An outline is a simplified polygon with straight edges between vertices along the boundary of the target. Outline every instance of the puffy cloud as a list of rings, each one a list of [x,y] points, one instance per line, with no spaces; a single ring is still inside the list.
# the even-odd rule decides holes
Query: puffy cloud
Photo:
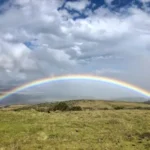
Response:
[[[90,6],[90,1],[88,0],[80,0],[78,1],[70,1],[66,2],[65,7],[66,8],[70,10],[74,9],[75,10],[79,11],[79,12],[84,10],[89,4]]]

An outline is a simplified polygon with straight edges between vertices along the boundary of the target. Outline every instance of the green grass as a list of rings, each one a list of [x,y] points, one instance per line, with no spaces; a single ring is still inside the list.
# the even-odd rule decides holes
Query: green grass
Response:
[[[123,102],[100,102],[78,101],[71,105],[79,105],[83,107],[93,107],[93,110],[73,111],[59,112],[59,111],[47,113],[43,112],[39,112],[34,110],[21,110],[23,111],[1,110],[0,113],[0,150],[53,150],[71,150],[69,149],[78,150],[142,150],[150,150],[150,110],[127,110],[123,109],[119,110],[99,110],[98,103],[103,103],[104,107],[109,106],[112,108],[112,105],[118,106],[123,105]],[[134,104],[134,108],[138,106],[143,107],[143,104]],[[129,106],[131,104],[126,102],[126,105],[124,104],[124,107]]]

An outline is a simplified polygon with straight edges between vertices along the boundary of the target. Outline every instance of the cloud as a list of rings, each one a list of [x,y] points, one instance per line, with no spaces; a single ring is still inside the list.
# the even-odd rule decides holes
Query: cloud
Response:
[[[150,0],[139,0],[142,2],[150,2]]]
[[[112,5],[110,4],[115,0],[105,0],[105,1],[108,5]]]
[[[80,0],[78,1],[70,1],[66,2],[65,7],[66,8],[70,10],[74,9],[75,10],[79,11],[80,12],[84,10],[89,4],[90,6],[90,1],[88,0]]]
[[[150,64],[149,58],[150,54],[150,15],[145,11],[134,7],[129,7],[124,13],[120,12],[113,12],[107,8],[100,7],[92,12],[91,8],[89,6],[91,2],[87,1],[66,2],[64,7],[68,9],[73,9],[77,11],[85,13],[88,17],[83,19],[82,16],[75,20],[73,15],[65,9],[57,9],[62,6],[64,2],[59,0],[31,0],[14,0],[9,6],[7,2],[2,8],[8,8],[0,14],[0,38],[0,80],[8,86],[8,82],[12,83],[29,81],[53,75],[72,74],[90,74],[101,75],[111,77],[131,83],[146,89],[150,91],[150,86],[148,82],[150,79],[150,72],[149,68]],[[78,92],[80,96],[83,87],[78,83],[79,90]],[[72,88],[70,84],[67,86],[64,85],[68,90]],[[112,91],[110,96],[117,96]],[[106,98],[108,96],[105,91]],[[78,17],[79,13],[76,14]]]

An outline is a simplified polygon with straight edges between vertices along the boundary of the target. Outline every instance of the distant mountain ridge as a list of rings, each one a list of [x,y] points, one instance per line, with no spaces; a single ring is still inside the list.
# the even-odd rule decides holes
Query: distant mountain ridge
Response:
[[[143,103],[147,104],[150,104],[150,100],[146,101]]]
[[[68,96],[67,98],[65,94],[65,96],[61,96],[57,98],[54,97],[49,95],[42,95],[22,94],[18,93],[20,94],[14,94],[8,97],[7,98],[0,101],[0,105],[5,105],[22,104],[32,104],[46,102],[62,101],[67,100],[77,100],[81,99],[90,100],[102,100],[102,99],[106,101],[110,100],[113,101],[119,101],[136,102],[144,102],[149,104],[150,102],[150,100],[147,99],[142,97],[126,97],[111,99],[96,98],[93,96],[94,97],[82,96]]]
[[[124,97],[120,98],[112,99],[114,100],[121,101],[125,101],[138,102],[143,102],[148,101],[148,99],[141,97]]]
[[[62,101],[66,100],[70,100],[75,99],[73,100],[84,99],[89,99],[94,100],[97,99],[93,97],[79,96],[68,96],[67,99],[65,95],[65,97],[61,96],[57,98],[54,97],[49,95],[41,95],[43,94],[39,95],[25,94],[16,93],[18,94],[14,94],[0,101],[0,105],[7,105],[22,104],[34,104],[44,102]]]

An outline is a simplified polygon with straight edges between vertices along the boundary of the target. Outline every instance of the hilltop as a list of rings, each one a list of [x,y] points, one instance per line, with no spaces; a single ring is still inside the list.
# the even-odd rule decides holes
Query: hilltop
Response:
[[[56,105],[60,102],[64,102],[65,103],[70,107],[76,106],[80,106],[82,109],[83,110],[107,110],[124,109],[150,109],[150,105],[148,105],[144,102],[134,102],[118,101],[94,100],[78,99],[80,100],[73,100],[63,101],[49,102],[34,104],[23,104],[11,105],[7,105],[1,106],[1,110],[13,110],[17,111],[24,110],[29,110],[33,109],[41,111],[46,111],[50,108],[51,108]]]

